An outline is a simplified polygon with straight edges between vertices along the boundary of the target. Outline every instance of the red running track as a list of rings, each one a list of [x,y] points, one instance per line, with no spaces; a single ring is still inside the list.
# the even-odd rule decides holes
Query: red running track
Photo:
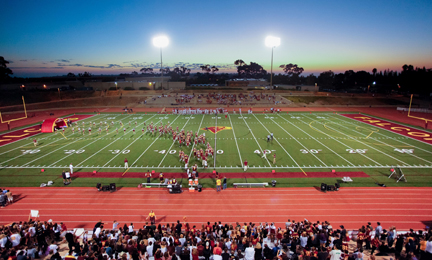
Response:
[[[15,203],[0,210],[0,224],[27,220],[31,209],[40,210],[40,220],[51,219],[55,222],[64,222],[68,228],[91,228],[101,218],[110,229],[112,221],[116,220],[122,224],[132,222],[138,228],[145,224],[147,215],[151,209],[155,211],[158,223],[173,223],[187,215],[189,224],[200,226],[208,221],[221,221],[225,223],[246,222],[274,222],[278,226],[283,226],[288,219],[300,221],[305,218],[311,221],[329,221],[335,229],[343,224],[348,229],[356,229],[369,222],[375,223],[379,220],[385,229],[394,224],[398,230],[421,229],[432,222],[432,199],[426,194],[431,194],[432,188],[343,188],[339,191],[323,193],[315,188],[248,188],[238,189],[230,188],[219,193],[212,189],[205,189],[200,193],[190,193],[186,191],[181,194],[169,194],[166,189],[158,188],[143,189],[133,188],[121,188],[114,193],[98,192],[95,188],[48,187],[44,188],[11,188],[15,198]]]

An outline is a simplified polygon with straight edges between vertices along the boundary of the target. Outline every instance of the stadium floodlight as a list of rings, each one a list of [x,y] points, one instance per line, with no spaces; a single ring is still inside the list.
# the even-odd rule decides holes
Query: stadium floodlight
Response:
[[[278,47],[280,44],[280,38],[271,36],[267,36],[269,37],[266,37],[265,42],[266,46],[269,47],[273,48],[274,47]]]
[[[163,89],[163,69],[162,52],[162,48],[167,47],[169,43],[169,41],[168,37],[164,36],[158,36],[153,38],[153,45],[156,47],[160,48],[161,64],[161,89]]]
[[[270,88],[274,87],[273,86],[272,79],[273,57],[273,51],[274,47],[278,47],[280,44],[280,38],[271,36],[267,36],[265,40],[265,45],[272,48],[271,63],[271,77]]]

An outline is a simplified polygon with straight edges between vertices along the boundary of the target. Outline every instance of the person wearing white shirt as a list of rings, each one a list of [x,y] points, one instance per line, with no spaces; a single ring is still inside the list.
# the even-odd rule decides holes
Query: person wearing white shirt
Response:
[[[101,230],[101,227],[97,227],[95,231],[95,234],[98,239],[99,237],[99,236],[101,232],[102,228]]]
[[[333,248],[333,250],[329,253],[330,259],[331,260],[340,260],[341,254],[342,254],[341,250],[337,249],[338,248]]]
[[[73,167],[72,162],[69,167],[70,169],[70,174],[73,174]]]
[[[255,259],[254,254],[255,256],[255,251],[252,245],[252,243],[249,243],[249,248],[248,246],[245,250],[245,260],[253,260]]]
[[[432,254],[432,236],[431,238],[430,236],[429,241],[426,242],[426,247],[425,251],[430,254]]]
[[[213,255],[213,260],[222,260],[222,256],[220,255]]]
[[[151,256],[152,258],[153,256],[153,241],[149,241],[148,244],[150,244],[146,247],[146,251],[150,259]]]
[[[128,233],[131,233],[129,234],[133,233],[133,227],[134,229],[133,223],[131,223],[128,228]]]
[[[55,243],[55,241],[53,241],[51,245],[49,247],[49,251],[52,250],[53,250],[53,254],[57,253],[58,247]]]

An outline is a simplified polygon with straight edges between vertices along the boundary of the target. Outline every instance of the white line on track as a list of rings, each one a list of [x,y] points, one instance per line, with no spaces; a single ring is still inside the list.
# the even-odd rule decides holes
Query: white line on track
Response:
[[[145,153],[160,137],[160,134],[147,148],[131,165],[131,166],[135,164]],[[178,119],[180,115],[179,115],[168,125],[172,125],[172,123]],[[156,123],[155,124],[155,125],[162,120],[162,119],[160,120]],[[147,168],[145,167],[139,167],[142,168]],[[128,168],[132,168],[134,167],[130,167]],[[154,166],[153,168],[155,168]]]
[[[229,113],[228,115],[230,122],[234,137],[234,138],[238,152],[240,159],[240,167],[243,163],[240,152],[236,136],[235,135],[234,129]]]
[[[261,152],[263,152],[263,150],[261,146],[259,145],[258,141],[255,137],[251,129],[241,113],[240,114],[241,118],[242,118],[249,130],[257,144],[260,149]],[[265,158],[268,163],[271,168],[272,166],[269,161],[267,157],[265,157]],[[253,168],[254,167],[249,167],[249,169]]]
[[[355,165],[337,153],[327,146],[323,144],[323,143],[319,141],[311,135],[306,132],[302,129],[297,126],[288,120],[282,117],[278,114],[278,116],[286,121],[292,125],[297,128],[310,137],[325,147],[329,150],[333,152],[333,153],[341,158],[353,166],[355,166]],[[274,120],[272,119],[271,119],[272,121]],[[280,127],[282,128],[281,125]]]

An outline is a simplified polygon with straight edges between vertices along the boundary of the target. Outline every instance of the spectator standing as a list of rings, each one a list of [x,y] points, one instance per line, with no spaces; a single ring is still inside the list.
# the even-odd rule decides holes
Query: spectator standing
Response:
[[[227,180],[226,176],[224,176],[223,183],[223,190],[227,189]]]
[[[221,180],[222,179],[218,178],[216,180],[216,186],[217,192],[220,192],[221,190]]]
[[[335,246],[331,252],[330,250],[329,257],[330,255],[330,260],[340,260],[341,258],[341,254],[342,254],[341,250],[340,250],[336,247]]]
[[[255,258],[255,250],[252,245],[252,243],[249,243],[249,245],[245,250],[245,260],[254,260]]]
[[[128,163],[127,157],[126,159],[125,157],[124,164],[124,168],[127,169],[129,168]]]
[[[375,230],[375,236],[379,236],[377,237],[380,238],[380,236],[383,230],[381,225],[380,222],[377,222],[377,226]]]

